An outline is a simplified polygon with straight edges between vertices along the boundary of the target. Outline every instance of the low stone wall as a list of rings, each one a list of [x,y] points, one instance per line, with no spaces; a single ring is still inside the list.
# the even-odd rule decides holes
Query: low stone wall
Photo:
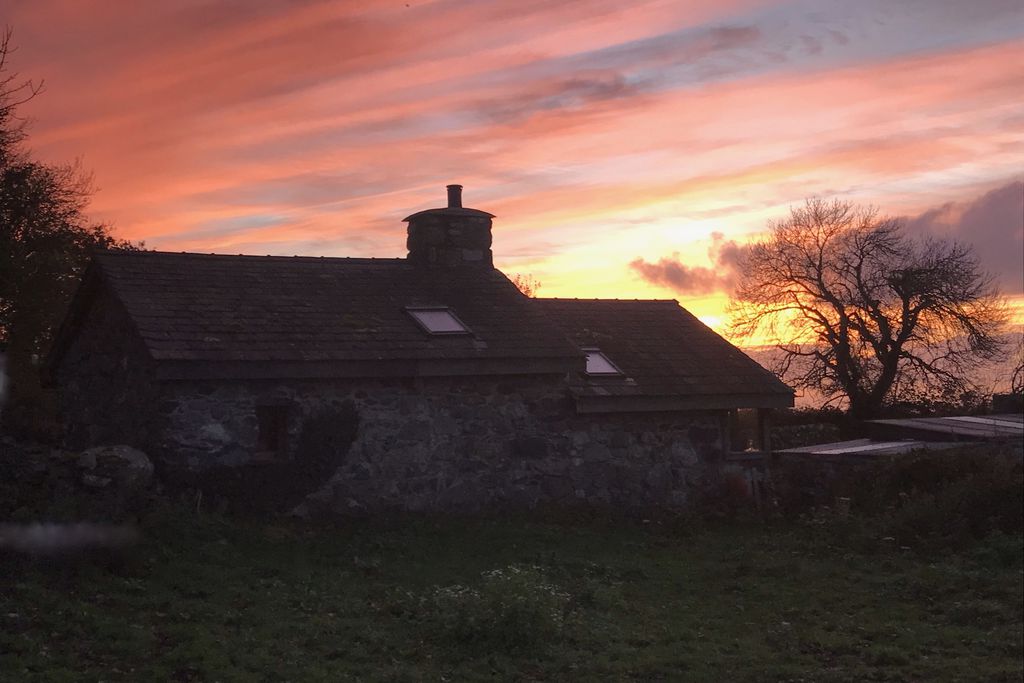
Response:
[[[194,469],[243,465],[251,461],[258,436],[256,405],[287,406],[290,449],[301,441],[305,423],[325,410],[350,406],[358,416],[358,431],[334,476],[306,501],[309,506],[348,512],[384,509],[423,510],[475,509],[494,504],[526,508],[545,503],[685,506],[714,480],[721,449],[720,417],[716,414],[578,415],[560,377],[489,379],[482,378],[344,382],[338,381],[280,383],[260,382],[189,383],[174,384],[159,407],[165,419],[164,438],[156,450],[163,459]],[[288,458],[302,456],[291,450]]]

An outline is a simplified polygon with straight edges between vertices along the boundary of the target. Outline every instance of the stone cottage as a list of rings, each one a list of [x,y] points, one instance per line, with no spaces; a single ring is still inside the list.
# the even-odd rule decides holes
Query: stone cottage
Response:
[[[793,391],[673,301],[528,299],[491,262],[492,214],[461,206],[461,186],[449,186],[449,206],[408,216],[408,257],[403,259],[242,256],[152,252],[106,252],[95,255],[47,362],[52,380],[58,388],[70,444],[127,443],[148,451],[164,471],[258,470],[304,474],[304,492],[335,508],[449,509],[584,501],[628,505],[684,505],[713,478],[730,451],[759,446],[766,411],[793,405]],[[739,415],[757,427],[738,444],[731,433]]]

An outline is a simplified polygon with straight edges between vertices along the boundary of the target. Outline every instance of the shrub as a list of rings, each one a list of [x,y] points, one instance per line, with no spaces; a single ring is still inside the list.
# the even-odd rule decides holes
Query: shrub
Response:
[[[794,408],[780,409],[772,413],[772,424],[786,426],[796,425],[840,424],[848,418],[843,411],[837,408],[831,407],[813,408],[802,407]]]
[[[563,627],[570,596],[545,578],[538,568],[512,565],[505,568],[485,572],[478,587],[455,585],[435,589],[426,599],[428,615],[438,634],[452,645],[469,650],[484,649],[514,652],[536,648],[558,637]]]
[[[359,416],[354,404],[350,401],[346,401],[337,406],[323,409],[307,418],[303,425],[298,441],[294,459],[296,475],[304,478],[308,493],[312,488],[325,482],[343,463],[352,444],[357,436],[359,424]]]
[[[221,466],[207,469],[199,473],[168,473],[167,480],[178,488],[198,489],[215,501],[226,501],[236,511],[253,513],[284,512],[298,504],[308,495],[324,485],[343,463],[358,433],[359,417],[354,405],[349,401],[339,405],[322,409],[303,420],[292,459],[269,462],[252,463],[240,466]]]
[[[844,529],[863,532],[877,538],[890,538],[899,545],[934,548],[962,548],[995,534],[1020,534],[1024,527],[1024,471],[1019,454],[1012,452],[1013,446],[987,445],[938,452],[934,451],[903,455],[851,471],[833,482],[827,493],[829,500],[847,500],[851,515],[817,515],[838,538],[845,537]]]
[[[1024,514],[1024,481],[1020,464],[1001,457],[970,457],[962,455],[948,459],[928,459],[936,469],[920,486],[911,485],[901,492],[900,501],[893,507],[889,520],[890,534],[905,544],[926,543],[960,547],[995,532],[1021,533]]]
[[[798,424],[780,425],[773,427],[771,434],[771,444],[774,449],[779,450],[808,446],[840,440],[843,435],[840,426],[832,423],[809,423],[807,424]]]
[[[851,421],[842,411],[832,408],[811,409],[807,408],[795,408],[776,411],[772,418],[771,441],[772,448],[776,450],[794,448],[840,440],[846,436],[852,428]]]

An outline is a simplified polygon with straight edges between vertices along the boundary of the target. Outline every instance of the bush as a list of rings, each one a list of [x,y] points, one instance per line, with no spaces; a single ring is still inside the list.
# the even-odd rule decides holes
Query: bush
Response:
[[[832,407],[813,408],[802,407],[775,410],[772,415],[772,421],[774,425],[788,426],[793,425],[840,424],[848,419],[846,415],[842,410]]]
[[[354,404],[350,401],[346,401],[334,407],[323,409],[307,418],[303,425],[296,448],[294,461],[296,474],[305,478],[307,494],[318,485],[322,485],[344,462],[350,448],[357,436],[359,425],[359,416]]]
[[[937,452],[931,451],[902,455],[883,462],[870,464],[843,474],[831,484],[826,496],[829,501],[842,501],[851,514],[815,513],[810,519],[825,526],[834,539],[847,539],[862,535],[877,539],[887,538],[901,546],[938,549],[961,549],[996,534],[1020,535],[1024,527],[1024,468],[1014,446],[987,445]]]
[[[545,578],[538,568],[511,565],[505,568],[485,572],[478,587],[455,585],[435,589],[426,599],[428,616],[440,637],[462,650],[486,649],[513,652],[534,649],[557,638],[562,631],[570,596]]]
[[[812,409],[808,408],[793,408],[776,411],[772,418],[771,441],[772,448],[776,450],[800,447],[840,440],[849,432],[850,419],[837,409],[829,408]]]
[[[906,488],[898,493],[900,499],[891,509],[889,524],[892,536],[905,545],[925,543],[959,547],[985,537],[994,532],[1021,533],[1024,515],[1024,480],[1020,463],[1014,463],[1007,458],[988,455],[971,457],[966,454],[949,458],[930,458],[922,463],[935,468],[922,479],[905,482]],[[907,474],[902,467],[898,474]]]
[[[234,511],[259,514],[284,512],[299,504],[305,497],[323,486],[343,463],[358,433],[359,417],[354,405],[349,401],[336,406],[322,409],[303,420],[292,459],[208,468],[198,473],[165,472],[165,480],[176,488],[199,489],[213,501],[226,502]]]

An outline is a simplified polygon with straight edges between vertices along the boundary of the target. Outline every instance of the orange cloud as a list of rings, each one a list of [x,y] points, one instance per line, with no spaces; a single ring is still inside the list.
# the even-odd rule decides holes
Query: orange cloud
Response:
[[[871,29],[876,33],[924,18],[931,34],[867,37],[853,3],[818,2],[820,22],[797,16],[789,5],[751,0],[631,3],[457,2],[375,3],[250,1],[170,3],[134,3],[39,0],[14,7],[17,67],[25,76],[46,77],[49,90],[26,109],[36,119],[31,140],[36,154],[58,162],[81,156],[100,188],[92,206],[95,217],[112,222],[120,235],[166,249],[401,256],[405,251],[401,217],[441,202],[444,183],[463,182],[468,203],[496,213],[496,258],[503,267],[535,270],[549,295],[664,296],[666,291],[640,279],[627,264],[679,251],[684,259],[703,254],[712,232],[741,241],[810,194],[838,194],[908,215],[948,201],[962,200],[1018,176],[1024,145],[1024,38],[994,12],[987,24],[949,2],[922,18],[901,6],[867,2],[888,20]],[[714,317],[717,298],[710,295],[693,303]]]

